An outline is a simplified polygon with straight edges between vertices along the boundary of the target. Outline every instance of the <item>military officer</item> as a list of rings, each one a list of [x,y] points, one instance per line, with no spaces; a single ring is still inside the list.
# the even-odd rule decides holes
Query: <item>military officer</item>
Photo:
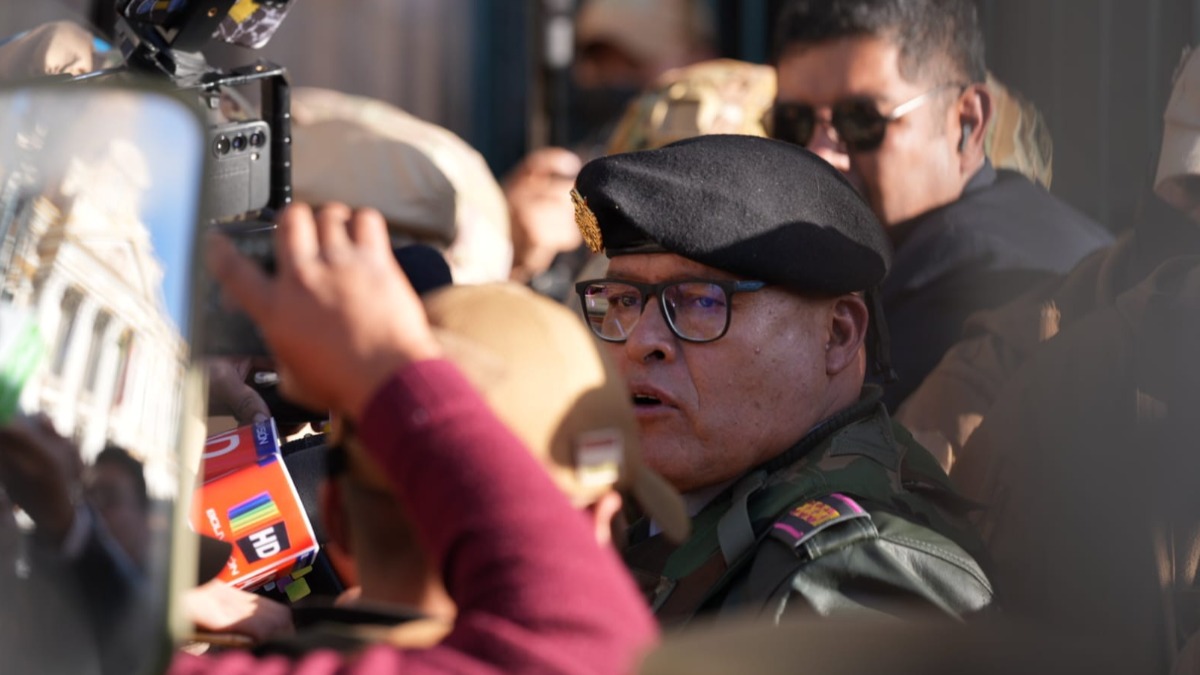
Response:
[[[685,495],[694,534],[679,547],[665,541],[652,521],[633,523],[624,555],[664,625],[681,624],[700,614],[746,610],[777,618],[800,609],[824,615],[857,610],[895,615],[931,607],[958,618],[989,606],[993,589],[976,559],[977,541],[962,519],[964,504],[930,454],[888,417],[876,386],[863,386],[867,364],[887,370],[887,339],[877,293],[891,260],[886,235],[870,209],[837,170],[797,145],[749,136],[713,135],[682,141],[659,149],[605,157],[585,165],[575,185],[576,218],[586,242],[611,258],[606,277],[577,284],[585,320],[614,356],[635,404],[645,462]]]

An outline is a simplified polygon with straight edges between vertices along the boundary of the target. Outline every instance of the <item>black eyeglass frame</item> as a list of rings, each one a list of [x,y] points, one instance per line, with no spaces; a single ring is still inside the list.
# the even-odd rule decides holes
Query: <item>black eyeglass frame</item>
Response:
[[[886,114],[879,111],[877,102],[867,97],[853,97],[832,104],[829,123],[837,131],[840,142],[844,144],[848,152],[871,152],[878,149],[886,138],[889,125],[930,102],[936,94],[947,88],[959,88],[959,95],[971,85],[958,82],[949,82],[929,89],[914,97],[897,105],[892,111]],[[815,107],[807,104],[776,101],[765,113],[762,123],[771,138],[807,147],[814,137],[820,121],[817,116]],[[855,134],[847,134],[843,128],[844,121],[853,114],[846,111],[857,106],[872,112],[871,124],[879,127],[880,131],[867,140],[856,142],[848,139]],[[780,127],[779,118],[785,112],[793,114],[797,111],[807,111],[810,127],[805,139],[780,136],[778,132]]]
[[[736,293],[756,292],[767,286],[767,282],[752,280],[724,280],[689,278],[669,281],[656,284],[650,284],[618,279],[595,279],[576,282],[575,287],[581,303],[581,312],[589,328],[595,336],[607,342],[622,343],[628,341],[628,336],[621,338],[607,337],[599,333],[593,325],[587,309],[586,289],[592,285],[613,283],[626,285],[639,291],[643,314],[645,310],[647,298],[657,298],[657,303],[666,324],[676,337],[686,342],[701,344],[712,342],[721,338],[728,332],[732,318],[733,299]],[[726,315],[722,330],[714,337],[706,339],[695,339],[682,335],[670,317],[662,298],[662,292],[671,287],[689,283],[700,283],[709,284],[722,289],[726,297]]]

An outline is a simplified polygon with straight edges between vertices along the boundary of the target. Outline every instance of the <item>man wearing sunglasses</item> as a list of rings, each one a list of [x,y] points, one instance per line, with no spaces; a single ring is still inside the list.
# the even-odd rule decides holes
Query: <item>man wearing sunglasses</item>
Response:
[[[974,311],[998,306],[1043,279],[1065,273],[1090,252],[1112,243],[1108,232],[1017,173],[993,168],[984,153],[984,138],[992,113],[983,55],[983,39],[971,0],[793,0],[783,8],[777,27],[778,95],[767,121],[771,136],[807,147],[840,170],[862,194],[885,227],[895,248],[894,266],[881,292],[888,318],[898,381],[888,388],[884,400],[893,410],[923,379],[950,345],[959,340],[964,319]]]
[[[585,322],[607,347],[631,390],[645,463],[684,494],[694,535],[680,547],[669,544],[649,518],[633,522],[624,555],[663,625],[680,625],[703,613],[748,610],[778,619],[790,611],[902,613],[931,606],[958,617],[988,606],[992,588],[969,552],[977,545],[955,508],[960,502],[932,457],[886,415],[876,386],[862,386],[867,365],[886,368],[888,347],[876,293],[890,263],[889,241],[867,205],[835,169],[799,146],[751,136],[709,135],[679,142],[661,149],[609,156],[586,164],[575,183],[576,219],[587,245],[611,258],[606,277],[577,284]]]

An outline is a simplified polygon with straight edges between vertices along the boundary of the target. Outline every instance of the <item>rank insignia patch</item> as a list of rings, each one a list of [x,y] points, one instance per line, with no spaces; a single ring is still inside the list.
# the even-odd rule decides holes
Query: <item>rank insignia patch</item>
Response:
[[[772,528],[771,535],[794,549],[821,531],[837,523],[864,517],[869,518],[869,514],[851,498],[840,494],[832,495],[800,504],[778,519]]]
[[[575,211],[575,221],[586,245],[594,253],[599,253],[603,247],[602,237],[597,218],[588,205],[586,199],[576,190],[571,190],[571,196]]]

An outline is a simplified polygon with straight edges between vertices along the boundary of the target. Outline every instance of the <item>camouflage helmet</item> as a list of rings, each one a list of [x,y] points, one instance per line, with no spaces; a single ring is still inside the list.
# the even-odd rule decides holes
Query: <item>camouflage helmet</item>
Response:
[[[776,79],[773,67],[726,59],[717,59],[667,71],[659,79],[654,86],[630,104],[609,141],[608,150],[609,154],[657,148],[685,138],[708,134],[734,134],[766,136],[762,121],[765,113],[773,103],[776,91]]]

